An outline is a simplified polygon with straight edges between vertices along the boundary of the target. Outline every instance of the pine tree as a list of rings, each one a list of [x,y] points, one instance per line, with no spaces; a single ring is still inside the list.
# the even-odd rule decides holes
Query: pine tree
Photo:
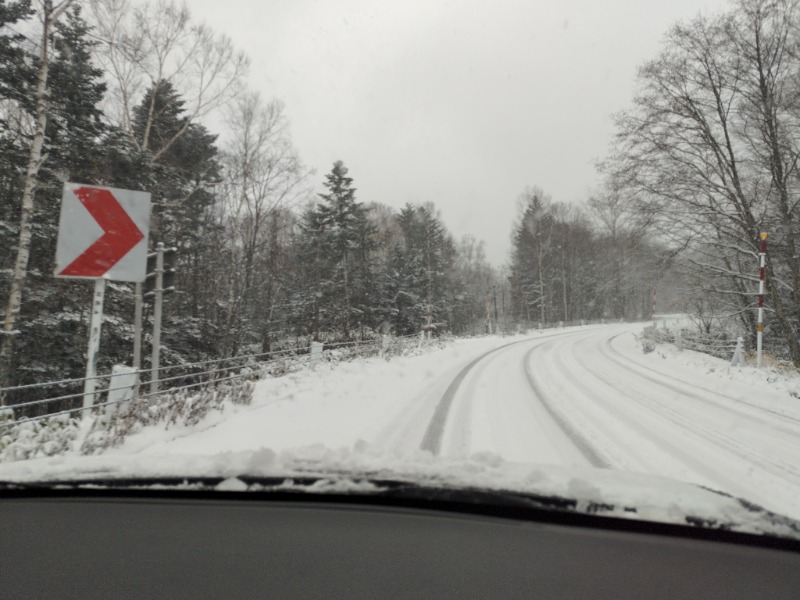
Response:
[[[327,272],[331,278],[323,288],[327,288],[329,325],[333,330],[340,331],[346,339],[351,337],[353,327],[370,307],[364,305],[364,296],[369,270],[368,259],[369,247],[372,242],[364,206],[355,200],[356,189],[351,185],[353,181],[342,161],[337,161],[324,182],[327,192],[319,195],[322,200],[317,209],[318,226],[321,230],[320,248],[326,249]]]
[[[19,201],[22,183],[20,175],[24,168],[30,141],[25,137],[20,121],[20,115],[32,112],[31,90],[35,82],[36,73],[32,59],[23,48],[24,36],[7,29],[6,25],[15,25],[33,15],[30,0],[22,0],[18,2],[0,2],[0,99],[4,105],[0,113],[0,221],[3,225],[0,229],[0,273],[11,273],[19,231],[15,224],[19,219]],[[2,283],[4,292],[8,284],[4,278]]]
[[[22,44],[25,39],[23,35],[7,28],[27,19],[34,14],[30,0],[20,0],[13,2],[3,0],[0,4],[0,98],[23,104],[29,111],[33,108],[29,91],[35,84],[36,71]],[[0,115],[1,131],[7,131],[4,115]]]
[[[379,312],[376,308],[375,271],[372,263],[375,244],[375,232],[364,205],[356,201],[353,181],[342,161],[337,161],[323,183],[327,191],[318,195],[322,201],[306,209],[301,217],[300,232],[296,254],[299,268],[298,288],[294,295],[293,321],[296,327],[304,329],[304,322],[311,324],[305,328],[316,340],[324,334],[349,339],[357,329],[363,335],[375,328],[379,319]]]
[[[394,327],[398,333],[409,334],[427,325],[427,316],[430,311],[432,323],[435,327],[448,329],[452,327],[453,306],[453,284],[452,280],[455,249],[451,238],[437,217],[432,206],[415,206],[408,204],[400,212],[397,218],[403,237],[402,243],[396,245],[391,262],[391,276],[388,283],[394,297]]]
[[[163,339],[169,340],[174,350],[184,352],[187,357],[205,355],[216,351],[218,339],[210,334],[215,325],[199,317],[190,316],[198,313],[198,306],[207,302],[208,281],[195,275],[203,263],[216,264],[220,258],[223,225],[214,213],[216,200],[211,188],[221,179],[216,138],[203,125],[191,122],[184,113],[184,102],[170,81],[159,81],[147,90],[141,102],[134,108],[132,130],[144,151],[138,153],[133,151],[133,166],[143,170],[137,178],[152,197],[150,243],[162,242],[168,247],[177,247],[177,267],[176,287],[180,291],[165,302],[165,323]]]
[[[547,321],[547,294],[549,290],[545,284],[552,233],[552,220],[549,210],[549,201],[538,189],[526,192],[521,216],[513,235],[511,274],[512,286],[512,302],[517,318],[530,322],[537,320],[543,323]]]

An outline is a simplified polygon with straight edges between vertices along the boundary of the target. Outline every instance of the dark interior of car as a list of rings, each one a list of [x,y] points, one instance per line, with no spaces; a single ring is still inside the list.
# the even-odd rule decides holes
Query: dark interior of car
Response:
[[[344,494],[249,493],[192,491],[55,489],[7,491],[0,501],[0,538],[4,550],[0,566],[0,598],[411,598],[800,598],[800,543],[796,540],[750,535],[716,529],[662,524],[536,508],[348,496]]]

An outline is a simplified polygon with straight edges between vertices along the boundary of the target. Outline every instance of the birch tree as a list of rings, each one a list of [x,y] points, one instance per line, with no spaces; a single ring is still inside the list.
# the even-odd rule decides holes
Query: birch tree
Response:
[[[246,93],[236,101],[228,119],[231,140],[223,157],[227,222],[232,261],[227,277],[234,292],[230,299],[221,347],[230,353],[241,341],[259,341],[265,352],[270,345],[270,326],[280,290],[284,287],[282,267],[287,226],[291,223],[287,211],[308,195],[308,171],[303,165],[291,141],[283,104],[277,101],[264,102],[257,93]]]
[[[27,275],[32,233],[32,219],[34,208],[34,195],[38,181],[39,171],[47,157],[43,153],[48,114],[49,96],[48,79],[51,57],[51,37],[55,25],[74,0],[63,0],[55,3],[51,0],[42,0],[38,7],[37,14],[41,22],[41,33],[38,43],[38,66],[35,91],[33,101],[34,130],[24,176],[19,225],[19,239],[5,314],[2,341],[0,345],[0,386],[4,386],[8,379],[9,362],[13,348],[15,329],[21,305]],[[4,402],[0,396],[0,403]]]

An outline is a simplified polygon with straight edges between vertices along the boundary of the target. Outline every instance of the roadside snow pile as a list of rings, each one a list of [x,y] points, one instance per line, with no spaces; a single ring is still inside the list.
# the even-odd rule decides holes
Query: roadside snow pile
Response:
[[[126,410],[99,412],[91,422],[82,422],[81,417],[62,414],[39,420],[15,422],[13,409],[9,408],[0,411],[0,462],[18,461],[73,452],[84,454],[96,453],[121,444],[127,436],[147,426],[158,425],[167,428],[175,426],[189,427],[201,421],[212,411],[224,411],[226,406],[241,404],[249,404],[252,399],[254,385],[251,381],[225,382],[213,387],[160,394],[158,403],[132,402]]]
[[[672,341],[661,340],[654,344],[651,351],[642,352],[643,340],[652,340],[652,335],[648,336],[640,333],[623,335],[612,341],[612,348],[623,354],[628,359],[648,368],[686,382],[706,387],[712,386],[714,391],[739,397],[742,392],[741,384],[753,386],[754,390],[749,399],[756,403],[767,394],[771,397],[777,394],[783,397],[782,406],[785,402],[789,410],[800,419],[800,403],[796,399],[800,398],[800,372],[794,368],[779,364],[766,364],[759,370],[752,365],[732,366],[730,357],[720,358],[701,352],[680,348]],[[792,399],[787,404],[786,399]]]
[[[254,383],[247,380],[218,383],[207,387],[168,392],[158,395],[157,402],[150,404],[142,401],[132,402],[130,410],[98,415],[93,422],[91,430],[81,445],[80,452],[86,454],[101,452],[109,448],[119,446],[130,435],[150,426],[158,426],[168,429],[172,427],[191,427],[203,420],[211,412],[224,412],[229,406],[250,404],[253,396]]]

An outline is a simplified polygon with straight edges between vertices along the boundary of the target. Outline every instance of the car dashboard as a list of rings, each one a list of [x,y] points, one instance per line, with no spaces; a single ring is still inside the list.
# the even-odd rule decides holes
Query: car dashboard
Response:
[[[0,598],[477,598],[800,598],[800,542],[790,540],[565,512],[467,505],[451,502],[430,503],[338,494],[255,493],[136,490],[57,489],[46,492],[20,490],[4,493],[0,501],[0,534],[4,555],[0,563]]]

